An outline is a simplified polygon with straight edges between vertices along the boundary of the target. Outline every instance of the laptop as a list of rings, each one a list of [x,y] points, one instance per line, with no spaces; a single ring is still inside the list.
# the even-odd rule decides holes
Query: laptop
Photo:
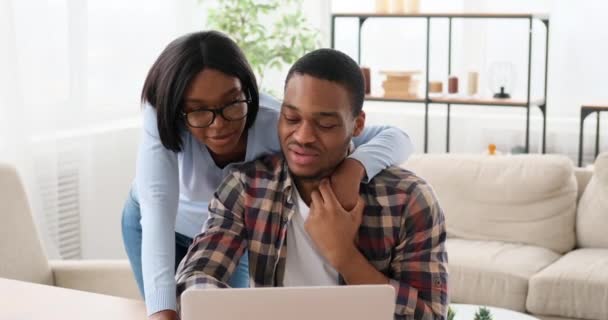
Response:
[[[395,306],[395,289],[389,285],[361,285],[359,286],[300,287],[256,288],[234,289],[194,289],[188,290],[181,295],[181,320],[233,320],[237,319],[258,320],[336,320],[340,319],[359,320],[388,320],[393,319]]]

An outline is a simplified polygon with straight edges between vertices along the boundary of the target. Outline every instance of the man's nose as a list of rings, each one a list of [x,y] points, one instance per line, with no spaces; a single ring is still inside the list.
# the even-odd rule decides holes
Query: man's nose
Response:
[[[303,121],[298,127],[294,133],[294,137],[298,143],[303,144],[307,144],[312,143],[316,141],[316,133],[314,127],[314,125],[306,121]]]

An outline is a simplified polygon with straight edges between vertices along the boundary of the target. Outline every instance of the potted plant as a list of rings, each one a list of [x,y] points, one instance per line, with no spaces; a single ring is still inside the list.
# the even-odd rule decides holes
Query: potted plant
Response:
[[[489,309],[485,307],[480,307],[476,313],[474,317],[474,320],[492,320],[493,318],[491,313]]]
[[[453,310],[451,306],[449,306],[448,309],[447,320],[454,320],[455,315],[455,311]]]
[[[289,66],[306,53],[320,46],[319,31],[311,28],[306,18],[302,12],[302,0],[217,0],[217,6],[208,10],[208,27],[224,32],[232,38],[244,52],[258,79],[260,88],[263,88],[264,73],[271,69],[281,70],[284,66]]]
[[[488,308],[484,307],[479,307],[479,308],[475,314],[473,320],[493,320],[493,317],[490,310]],[[455,320],[456,312],[457,311],[451,307],[453,306],[448,306],[447,320]]]

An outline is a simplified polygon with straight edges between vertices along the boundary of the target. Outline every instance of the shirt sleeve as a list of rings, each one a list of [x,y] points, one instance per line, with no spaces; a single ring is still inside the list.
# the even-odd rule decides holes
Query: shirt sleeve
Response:
[[[177,157],[176,153],[164,147],[159,138],[156,119],[156,111],[151,105],[145,105],[144,110],[143,133],[137,156],[135,184],[141,212],[142,238],[142,268],[145,299],[148,315],[164,310],[176,310],[174,269],[175,261],[175,224],[177,212],[179,193],[179,183]]]
[[[190,288],[227,288],[229,279],[236,267],[247,245],[246,234],[244,222],[243,186],[240,180],[238,170],[227,176],[215,193],[209,207],[209,216],[203,233],[196,236],[187,254],[180,264],[176,275],[177,285],[177,297]]]
[[[404,216],[401,226],[400,242],[395,249],[395,255],[391,265],[391,269],[393,276],[390,282],[396,290],[396,302],[395,319],[446,319],[448,304],[448,288],[447,253],[445,248],[446,232],[443,212],[431,187],[424,182],[419,184],[412,194],[405,208]]]
[[[369,127],[365,127],[362,133],[357,137],[353,137],[353,142],[356,148],[348,157],[359,161],[364,166],[366,173],[363,183],[367,183],[381,171],[393,165],[398,165],[404,162],[410,157],[414,150],[413,145],[408,135],[403,131],[397,128],[389,126],[373,126]]]
[[[267,107],[279,112],[281,107],[281,102],[271,95],[261,92],[259,94],[259,105]]]

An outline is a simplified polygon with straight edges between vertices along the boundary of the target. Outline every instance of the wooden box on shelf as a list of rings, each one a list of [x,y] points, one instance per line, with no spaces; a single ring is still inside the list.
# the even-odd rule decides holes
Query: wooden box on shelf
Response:
[[[420,81],[416,77],[422,72],[418,71],[381,71],[380,73],[386,76],[386,80],[383,81],[382,85],[384,92],[384,98],[414,99],[418,97],[419,85]]]

